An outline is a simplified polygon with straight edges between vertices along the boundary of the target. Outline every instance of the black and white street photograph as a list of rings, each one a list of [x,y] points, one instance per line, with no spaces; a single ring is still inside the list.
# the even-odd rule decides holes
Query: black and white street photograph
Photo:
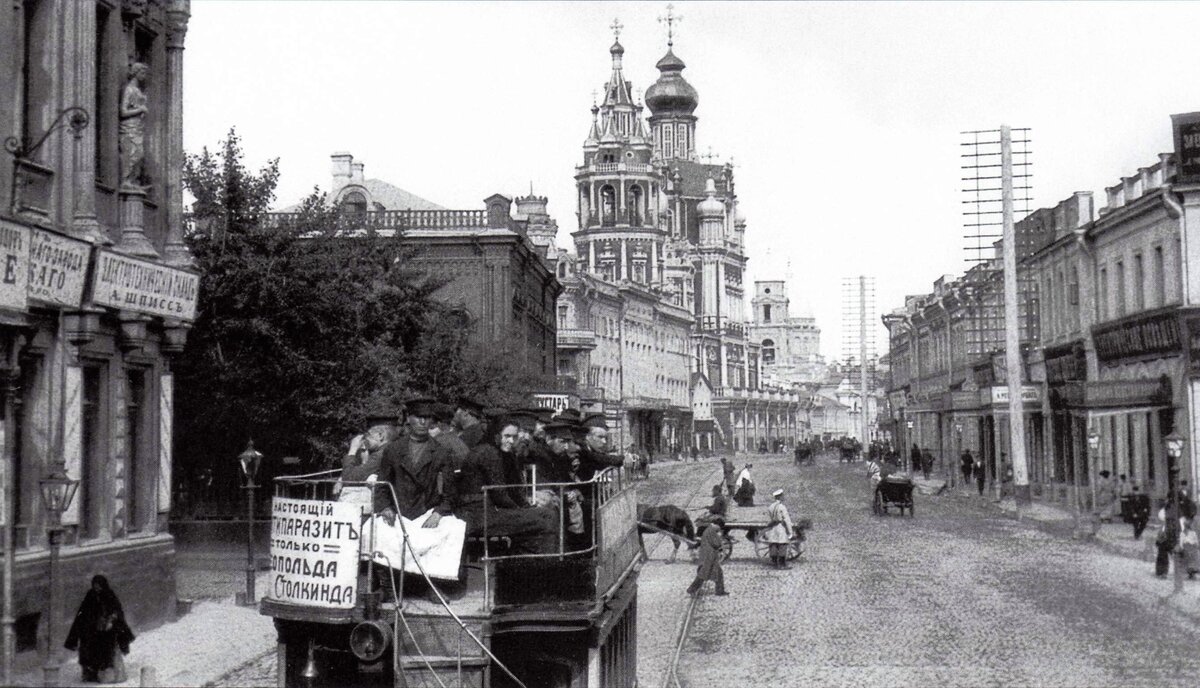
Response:
[[[1200,65],[1193,55],[1200,2],[737,0],[9,0],[0,17],[0,687],[254,688],[1196,688],[1200,683]]]

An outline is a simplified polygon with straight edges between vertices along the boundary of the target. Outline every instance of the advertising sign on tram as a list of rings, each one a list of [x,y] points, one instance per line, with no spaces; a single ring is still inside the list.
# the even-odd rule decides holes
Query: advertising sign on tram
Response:
[[[361,505],[347,503],[294,499],[275,497],[272,503],[272,526],[270,542],[271,576],[266,595],[276,601],[309,606],[347,609],[355,606],[361,531]]]

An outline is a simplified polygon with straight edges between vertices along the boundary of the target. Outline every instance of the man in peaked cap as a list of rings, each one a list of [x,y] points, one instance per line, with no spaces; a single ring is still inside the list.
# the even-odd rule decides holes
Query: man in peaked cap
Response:
[[[456,409],[452,404],[438,402],[433,405],[434,422],[430,429],[430,434],[434,440],[445,447],[454,458],[456,471],[469,454],[469,447],[458,437],[453,428],[453,420],[456,414]]]
[[[407,415],[404,433],[384,447],[381,454],[378,480],[392,484],[398,503],[392,506],[388,493],[376,500],[376,510],[391,523],[397,510],[406,518],[414,519],[433,509],[433,513],[421,526],[436,529],[442,516],[451,514],[454,501],[454,461],[448,450],[431,438],[430,429],[434,422],[436,402],[431,398],[419,397],[405,401]]]
[[[368,410],[364,420],[364,432],[354,437],[351,441],[349,451],[343,458],[342,464],[344,470],[369,464],[373,457],[376,468],[379,460],[378,452],[389,442],[395,439],[398,433],[399,413],[395,408],[387,405],[376,405]],[[350,480],[358,480],[362,478],[346,477]]]
[[[483,440],[487,430],[485,423],[486,414],[483,405],[467,397],[459,397],[454,414],[454,425],[460,430],[459,437],[469,449],[473,448]]]
[[[619,454],[610,451],[608,443],[608,430],[607,421],[604,414],[600,413],[589,414],[584,418],[581,425],[584,432],[581,444],[580,466],[579,477],[584,480],[590,480],[599,472],[609,467],[623,466],[624,460]]]
[[[546,445],[549,450],[549,457],[531,457],[538,470],[538,483],[559,483],[574,482],[571,473],[572,456],[578,452],[576,440],[577,425],[570,423],[553,421],[544,427]]]

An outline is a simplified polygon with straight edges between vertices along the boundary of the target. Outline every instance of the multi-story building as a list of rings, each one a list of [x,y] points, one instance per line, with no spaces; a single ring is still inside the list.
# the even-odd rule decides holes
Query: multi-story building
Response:
[[[821,331],[812,315],[791,315],[786,283],[782,281],[755,281],[756,294],[752,301],[753,321],[748,327],[748,340],[759,344],[763,385],[785,388],[820,382],[825,375],[826,367],[819,352]]]
[[[340,209],[339,221],[348,229],[369,226],[382,233],[401,232],[406,245],[419,247],[413,262],[442,283],[434,297],[452,307],[471,330],[475,342],[492,348],[494,352],[522,362],[522,371],[535,379],[542,378],[547,389],[554,382],[556,333],[555,302],[561,288],[546,253],[557,224],[545,213],[545,199],[539,197],[517,198],[515,211],[511,199],[496,193],[484,200],[483,209],[449,210],[384,181],[364,178],[364,164],[347,152],[332,154],[332,184],[326,196]],[[293,206],[271,215],[277,220],[287,219],[298,207]]]
[[[711,387],[712,432],[717,444],[731,449],[759,445],[755,438],[792,440],[800,395],[788,393],[786,402],[746,394],[761,387],[758,346],[746,339],[743,288],[745,218],[738,212],[731,164],[701,163],[696,154],[697,92],[681,75],[685,66],[670,46],[657,65],[661,76],[645,92],[648,122],[623,71],[624,47],[617,40],[609,50],[613,67],[601,102],[592,106],[592,123],[583,146],[583,163],[576,168],[579,228],[572,234],[576,257],[563,257],[559,274],[571,275],[560,310],[579,335],[560,340],[560,373],[577,375],[594,397],[603,396],[603,405],[621,436],[632,438],[635,446],[656,451],[700,441],[685,435],[693,409],[688,401],[693,382],[689,373],[700,372]]]
[[[176,606],[175,545],[166,525],[171,503],[173,400],[172,356],[181,352],[196,309],[199,280],[182,237],[182,59],[189,12],[188,0],[154,2],[26,0],[12,3],[0,19],[0,136],[6,139],[0,171],[0,245],[8,271],[0,289],[0,374],[4,416],[2,433],[4,553],[3,635],[23,651],[38,645],[61,648],[80,594],[95,573],[105,573],[121,592],[130,625],[143,629],[171,619]],[[41,489],[64,475],[77,489],[58,526]],[[51,573],[50,531],[62,545],[55,576]]]
[[[1106,204],[1094,220],[1089,214],[1058,228],[1055,240],[1026,261],[1046,295],[1041,310],[1042,345],[1034,369],[1045,382],[1045,433],[1050,439],[1045,452],[1030,454],[1031,484],[1050,496],[1087,506],[1100,469],[1127,475],[1157,497],[1166,496],[1167,462],[1163,438],[1174,430],[1193,437],[1190,391],[1194,367],[1191,338],[1197,311],[1186,302],[1186,258],[1181,249],[1184,207],[1174,156],[1162,153],[1158,161],[1106,189]],[[1183,461],[1181,478],[1196,482],[1195,449]],[[1095,451],[1088,446],[1090,434],[1098,439]]]

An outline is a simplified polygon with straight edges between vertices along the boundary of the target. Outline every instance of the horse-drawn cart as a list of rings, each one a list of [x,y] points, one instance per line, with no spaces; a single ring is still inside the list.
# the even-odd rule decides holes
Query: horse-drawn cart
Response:
[[[734,543],[733,531],[744,531],[746,539],[753,543],[757,556],[766,559],[769,555],[769,543],[765,541],[764,535],[769,526],[767,522],[727,521],[724,527],[725,541],[723,547],[723,560],[728,560],[732,554]],[[793,526],[793,533],[788,545],[786,558],[789,562],[797,559],[803,554],[807,530],[811,529],[813,522],[809,519],[798,519]]]
[[[913,494],[914,484],[911,478],[903,475],[890,475],[881,479],[874,491],[872,506],[873,512],[877,515],[887,514],[889,507],[896,507],[902,516],[907,507],[910,517],[914,515],[914,507]]]

